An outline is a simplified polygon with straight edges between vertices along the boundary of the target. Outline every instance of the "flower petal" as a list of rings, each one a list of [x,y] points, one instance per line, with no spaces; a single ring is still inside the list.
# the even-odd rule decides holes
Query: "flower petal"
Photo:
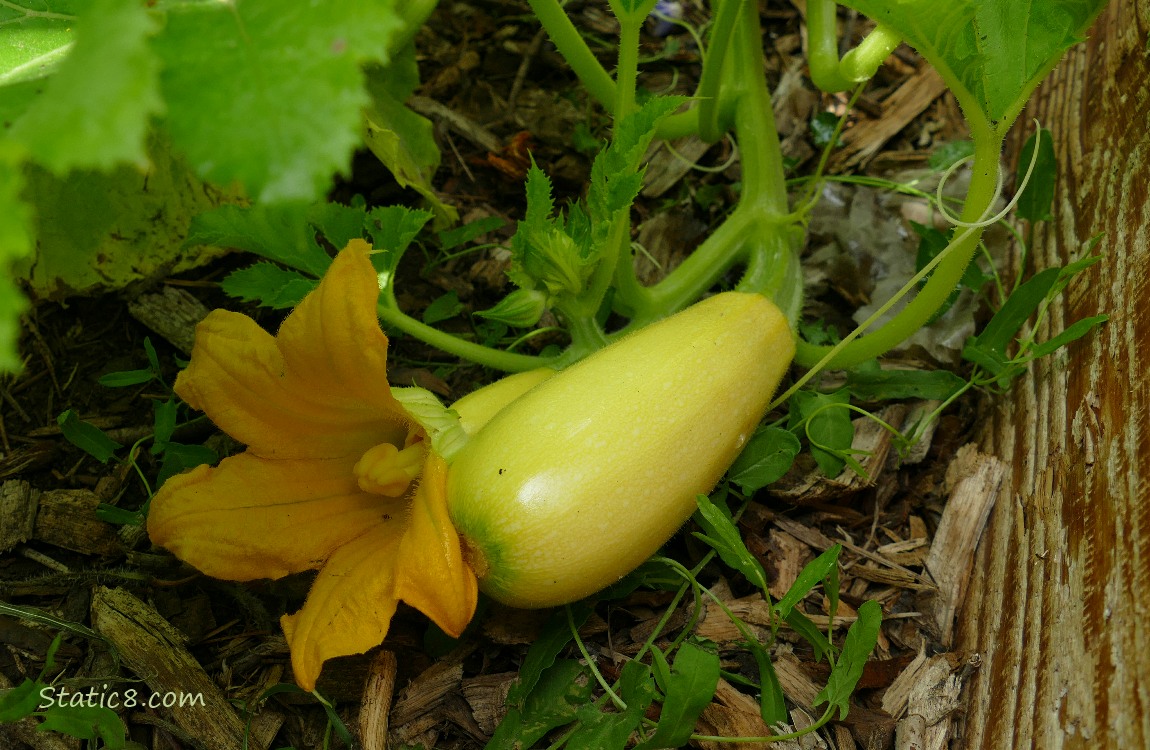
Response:
[[[210,576],[231,580],[277,578],[296,572],[319,568],[340,546],[362,535],[366,530],[394,517],[398,526],[405,515],[405,501],[361,492],[350,469],[355,459],[307,460],[267,460],[246,453],[227,458],[216,468],[203,466],[169,479],[153,499],[146,525],[152,541]]]
[[[341,547],[321,570],[302,609],[294,615],[285,615],[280,621],[290,648],[295,681],[305,690],[313,690],[324,661],[331,658],[365,652],[383,641],[397,607],[397,599],[394,594],[394,574],[397,550],[405,526],[399,519],[369,528],[362,536]]]
[[[384,441],[402,444],[409,418],[390,393],[386,375],[387,340],[375,315],[379,284],[368,256],[369,244],[355,239],[335,259],[319,285],[290,314],[274,338],[245,315],[214,310],[198,327],[190,366],[177,378],[176,392],[193,407],[204,410],[222,430],[247,445],[251,453],[270,458],[329,458],[361,453]]]
[[[470,621],[476,608],[478,591],[476,575],[463,559],[460,538],[449,518],[446,496],[446,463],[439,455],[429,454],[412,505],[409,526],[399,546],[395,588],[396,596],[423,612],[448,634],[458,637]]]

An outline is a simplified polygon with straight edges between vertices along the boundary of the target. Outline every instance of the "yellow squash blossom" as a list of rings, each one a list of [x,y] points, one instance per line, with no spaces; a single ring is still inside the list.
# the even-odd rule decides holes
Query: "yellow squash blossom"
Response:
[[[307,570],[320,571],[301,611],[282,618],[297,684],[311,691],[326,659],[363,652],[382,642],[400,599],[421,610],[445,631],[458,637],[473,615],[477,598],[476,577],[463,558],[459,538],[448,517],[445,493],[447,464],[433,449],[427,432],[391,393],[386,376],[387,341],[375,315],[378,286],[366,241],[354,240],[335,259],[321,283],[292,311],[274,338],[245,315],[215,310],[198,327],[191,363],[176,381],[176,393],[248,448],[242,453],[169,479],[153,499],[147,524],[151,540],[212,577],[240,581],[280,577]]]

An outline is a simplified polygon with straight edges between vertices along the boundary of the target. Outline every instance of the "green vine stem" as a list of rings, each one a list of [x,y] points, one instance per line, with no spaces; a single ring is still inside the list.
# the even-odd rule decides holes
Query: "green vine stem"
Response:
[[[600,64],[557,0],[527,0],[533,12],[562,56],[566,60],[589,93],[603,105],[609,112],[614,109],[616,98],[616,83]]]
[[[872,77],[884,60],[900,44],[901,38],[889,28],[880,24],[856,47],[839,60],[836,15],[837,4],[832,0],[809,0],[807,7],[808,51],[809,64],[812,80],[819,89],[830,94],[847,90]]]
[[[389,303],[381,299],[377,306],[377,315],[385,324],[415,337],[443,351],[487,367],[507,372],[516,372],[557,365],[558,359],[513,353],[466,341],[413,318],[401,311],[392,299]]]
[[[721,125],[719,116],[722,75],[728,50],[733,34],[736,21],[746,0],[722,0],[715,14],[710,36],[710,43],[704,63],[700,80],[695,96],[698,101],[697,127],[699,138],[708,143],[713,143],[723,138],[726,128]]]
[[[859,336],[834,347],[812,345],[802,340],[798,342],[795,361],[802,366],[838,369],[848,368],[881,355],[906,339],[926,324],[955,288],[978,247],[984,229],[980,226],[956,231],[950,246],[921,290],[904,308],[880,328],[864,336]],[[961,218],[965,222],[975,222],[983,217],[995,198],[1002,142],[1002,137],[974,120],[971,124],[975,149],[971,178]]]

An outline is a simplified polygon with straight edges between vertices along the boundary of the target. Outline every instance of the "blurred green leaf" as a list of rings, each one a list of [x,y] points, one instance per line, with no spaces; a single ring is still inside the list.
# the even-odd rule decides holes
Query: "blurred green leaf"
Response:
[[[331,0],[321,4],[283,3],[278,0],[246,0],[240,4],[194,3],[171,6],[158,50],[163,60],[162,87],[168,106],[168,122],[175,142],[184,150],[199,175],[222,185],[239,180],[249,195],[261,202],[318,199],[330,184],[332,174],[348,169],[351,152],[360,144],[363,109],[369,104],[361,62],[386,59],[388,44],[404,30],[405,20],[393,1],[365,3],[354,0]]]
[[[148,41],[159,25],[144,4],[118,0],[91,0],[76,23],[74,46],[25,113],[13,123],[7,136],[25,144],[33,158],[60,176],[75,168],[107,169],[126,161],[143,168],[147,168],[146,133],[152,118],[164,109],[158,90],[159,64]]]
[[[424,323],[432,324],[455,317],[463,311],[463,306],[455,291],[450,291],[433,300],[424,311],[422,318]]]

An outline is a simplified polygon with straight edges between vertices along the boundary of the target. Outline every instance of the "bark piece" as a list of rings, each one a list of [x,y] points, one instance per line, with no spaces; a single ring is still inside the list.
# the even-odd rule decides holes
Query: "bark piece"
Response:
[[[853,168],[866,162],[889,140],[896,135],[946,91],[946,86],[939,74],[928,64],[923,62],[917,72],[905,81],[888,97],[882,103],[882,114],[881,118],[864,120],[843,133],[844,147],[835,153],[831,160],[832,170],[837,171]]]
[[[39,492],[33,489],[28,482],[21,480],[9,480],[0,485],[0,553],[6,552],[17,544],[27,541],[33,536],[38,508]]]
[[[127,304],[130,314],[185,354],[190,354],[194,343],[196,325],[208,315],[209,311],[199,300],[185,290],[169,286],[163,286],[159,292],[141,295]]]
[[[727,738],[768,736],[774,734],[761,718],[760,708],[757,702],[749,696],[737,690],[724,679],[720,679],[715,691],[713,701],[703,710],[696,728],[696,733]],[[700,741],[699,746],[705,750],[729,750],[731,743]],[[747,750],[767,750],[769,743],[747,743],[741,742],[736,745]]]
[[[387,650],[380,650],[371,661],[358,717],[360,739],[364,750],[387,750],[388,720],[393,698],[398,664],[395,654]]]
[[[474,718],[484,735],[491,737],[506,713],[506,702],[509,691],[519,676],[517,672],[502,673],[482,675],[463,680],[461,687],[463,696],[470,706]]]
[[[97,518],[95,514],[100,502],[99,496],[88,490],[61,489],[43,492],[40,496],[34,531],[34,536],[36,540],[76,552],[107,557],[121,556],[125,551],[116,527]]]
[[[245,723],[184,645],[185,638],[152,608],[124,590],[99,587],[94,593],[92,603],[92,620],[94,629],[110,641],[126,665],[147,684],[154,693],[162,695],[175,694],[203,698],[197,705],[173,706],[167,710],[179,727],[211,750],[237,750],[245,744]],[[253,735],[247,738],[247,747],[261,747]]]
[[[1005,464],[992,456],[978,452],[972,443],[961,448],[947,470],[946,484],[952,488],[940,522],[924,564],[939,589],[925,609],[930,614],[944,648],[951,645],[955,614],[964,599],[977,545],[992,507],[999,493],[1007,472]]]

